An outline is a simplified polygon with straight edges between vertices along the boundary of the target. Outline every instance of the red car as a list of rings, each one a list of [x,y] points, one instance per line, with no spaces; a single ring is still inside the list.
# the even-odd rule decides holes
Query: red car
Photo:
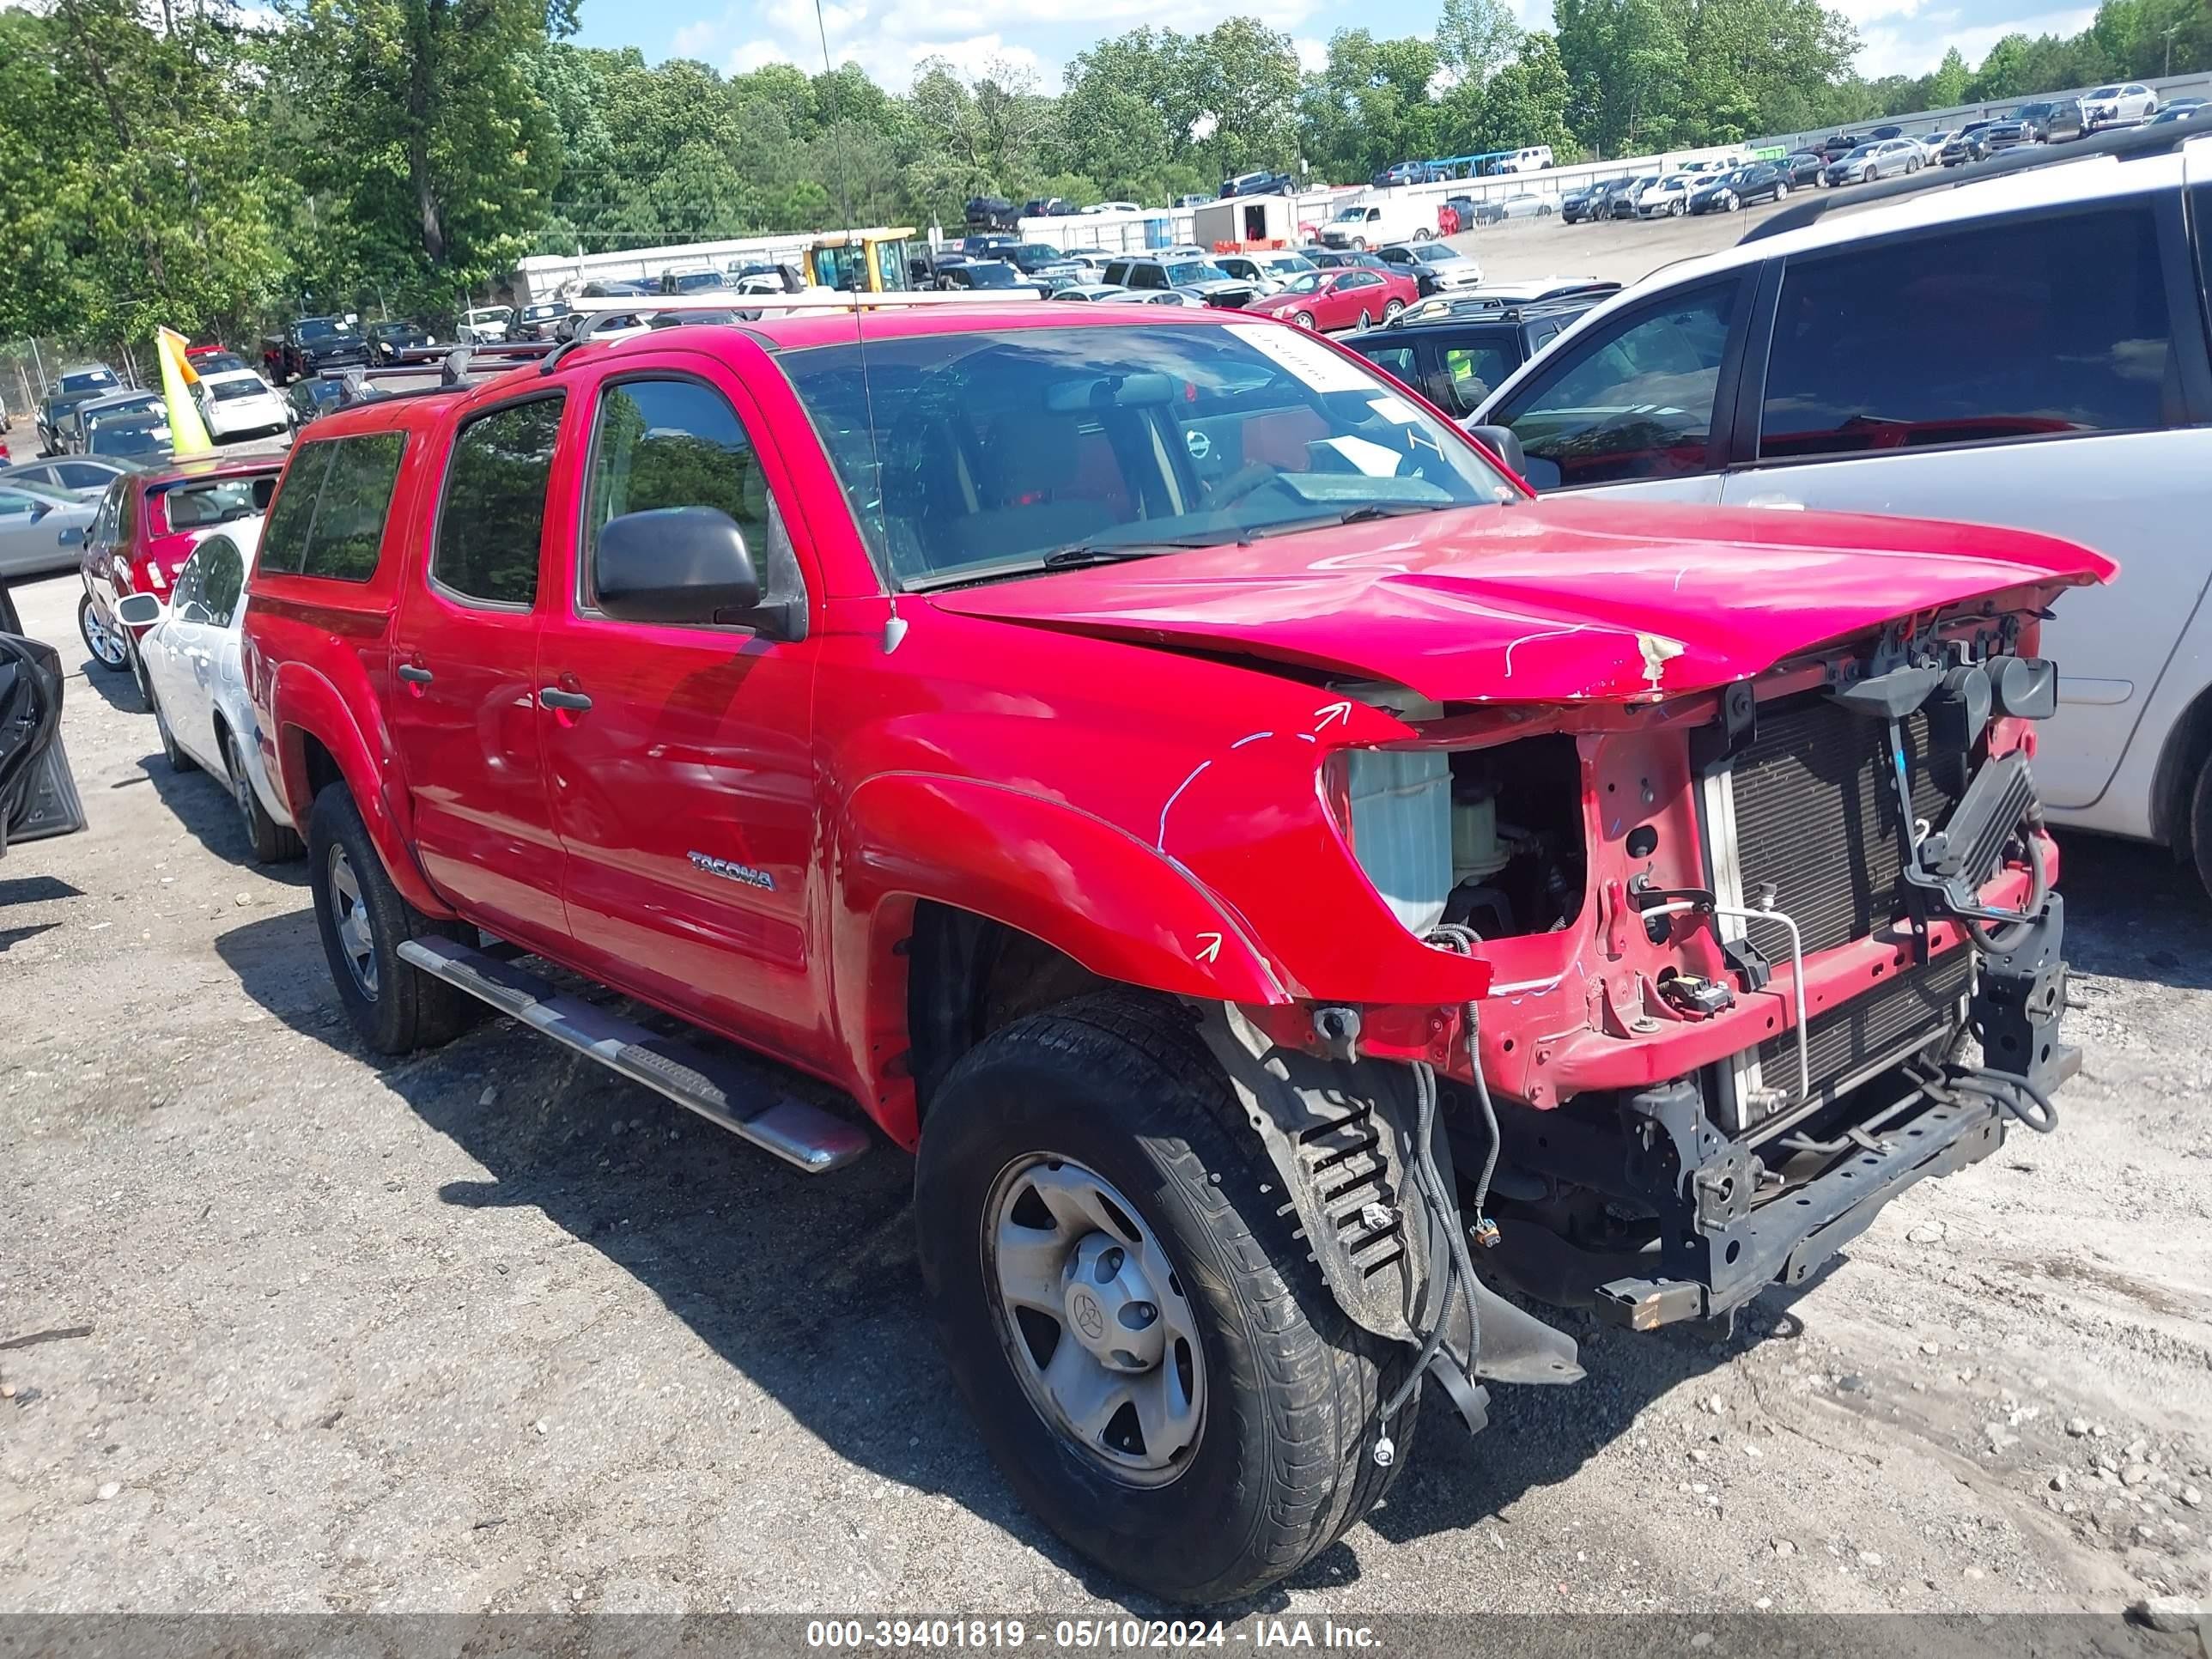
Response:
[[[486,1005],[817,1176],[885,1140],[912,1151],[921,1278],[951,1375],[1021,1501],[1080,1551],[1151,1594],[1206,1603],[1250,1596],[1332,1547],[1411,1460],[1419,1395],[1480,1429],[1492,1384],[1573,1382],[1576,1343],[1498,1290],[1590,1308],[1627,1328],[1724,1317],[1771,1285],[1800,1285],[1905,1188],[1990,1155],[2069,1073],[2057,863],[2027,764],[2058,681],[2035,648],[2045,608],[2113,568],[2087,550],[2029,532],[1893,519],[1532,496],[1467,434],[1335,343],[1239,311],[933,303],[908,295],[861,312],[670,328],[458,388],[343,408],[302,431],[266,520],[244,621],[244,671],[269,769],[307,840],[309,887],[337,996],[364,1048],[394,1055],[456,1039]],[[679,1037],[527,967],[533,955],[689,1025]]]
[[[131,592],[149,592],[167,600],[179,569],[194,550],[194,533],[220,522],[254,515],[266,507],[283,464],[281,459],[264,456],[247,460],[212,457],[173,463],[165,468],[123,474],[111,484],[85,537],[80,568],[84,592],[77,610],[81,635],[94,661],[110,672],[137,671],[136,631],[119,623],[113,615],[116,600]]]
[[[1370,325],[1393,319],[1420,296],[1416,281],[1397,272],[1366,265],[1308,272],[1297,276],[1285,290],[1250,301],[1244,308],[1247,312],[1275,317],[1307,329],[1330,331]]]

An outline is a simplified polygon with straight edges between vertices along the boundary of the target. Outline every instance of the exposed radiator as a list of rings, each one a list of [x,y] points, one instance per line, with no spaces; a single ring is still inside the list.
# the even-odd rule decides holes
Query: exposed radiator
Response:
[[[1734,802],[1737,863],[1745,897],[1754,902],[1764,882],[1776,888],[1776,906],[1798,921],[1808,954],[1862,938],[1905,913],[1901,877],[1902,827],[1887,753],[1887,724],[1851,714],[1817,694],[1759,708],[1756,737],[1734,763]],[[1906,723],[1907,759],[1917,815],[1938,828],[1955,801],[1930,774],[1926,717],[1917,714]]]
[[[1914,1046],[1912,1038],[1929,1036],[1950,1024],[1967,988],[1972,951],[1962,948],[1920,968],[1905,970],[1863,994],[1814,1017],[1808,1030],[1810,1072],[1816,1094],[1861,1068]],[[1796,1078],[1795,1033],[1784,1033],[1760,1044],[1758,1052],[1764,1076],[1771,1082]]]

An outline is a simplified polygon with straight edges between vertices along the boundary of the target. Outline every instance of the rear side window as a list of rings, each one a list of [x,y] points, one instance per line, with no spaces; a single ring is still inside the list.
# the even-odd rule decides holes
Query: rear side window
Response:
[[[317,499],[337,444],[330,441],[301,446],[295,453],[264,523],[258,567],[264,572],[286,574],[300,574]]]
[[[353,582],[366,582],[374,573],[404,443],[403,433],[386,431],[338,440],[321,490],[301,574]]]
[[[448,470],[430,570],[433,580],[456,595],[478,603],[526,607],[535,600],[547,492],[562,404],[560,398],[541,398],[495,410],[470,420],[459,432]]]
[[[1801,458],[2081,432],[2150,429],[2185,419],[2154,219],[2148,202],[2130,202],[2057,218],[2040,215],[1873,245],[1789,264],[1778,309],[1761,416],[1759,453],[1763,459]]]
[[[368,581],[374,574],[405,440],[401,432],[384,431],[315,442],[298,449],[268,514],[258,565],[264,571],[357,583]]]

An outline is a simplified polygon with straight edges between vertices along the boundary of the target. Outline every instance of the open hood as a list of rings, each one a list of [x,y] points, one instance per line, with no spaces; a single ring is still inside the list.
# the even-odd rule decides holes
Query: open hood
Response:
[[[1457,510],[1292,535],[935,594],[929,602],[957,613],[1139,642],[1257,655],[1308,668],[1395,682],[1438,702],[1619,701],[1682,695],[1753,676],[1785,659],[1902,617],[2015,589],[2052,589],[2109,580],[2116,566],[2072,543],[2013,531],[1913,520],[1590,501],[1553,501]]]

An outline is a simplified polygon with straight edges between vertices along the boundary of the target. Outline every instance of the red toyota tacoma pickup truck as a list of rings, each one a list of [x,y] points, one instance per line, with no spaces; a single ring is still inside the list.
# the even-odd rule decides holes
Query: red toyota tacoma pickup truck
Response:
[[[1905,1187],[1989,1155],[2013,1121],[2045,1128],[2068,1063],[2056,862],[2027,768],[2057,675],[2036,653],[2038,617],[2063,590],[2112,574],[2097,555],[2037,536],[1924,522],[1534,499],[1485,447],[1356,356],[1286,325],[1225,313],[924,304],[660,331],[467,386],[359,403],[304,430],[269,513],[244,633],[267,760],[308,837],[314,905],[339,996],[370,1049],[395,1054],[449,1039],[494,1006],[815,1173],[836,1169],[878,1136],[914,1152],[921,1263],[948,1367],[1021,1498],[1073,1546],[1147,1590],[1200,1602],[1246,1594],[1297,1569],[1363,1516],[1406,1462],[1425,1380],[1479,1429],[1490,1382],[1572,1382],[1576,1346],[1498,1286],[1646,1327],[1724,1320],[1767,1285],[1802,1283]],[[850,1096],[849,1116],[790,1097],[726,1046],[762,1052]],[[646,1004],[561,991],[532,957]]]

